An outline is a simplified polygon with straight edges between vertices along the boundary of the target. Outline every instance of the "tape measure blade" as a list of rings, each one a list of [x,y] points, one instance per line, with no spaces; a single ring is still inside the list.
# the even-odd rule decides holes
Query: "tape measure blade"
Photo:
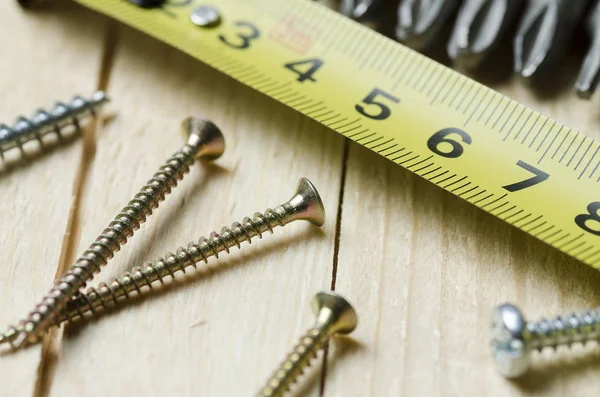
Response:
[[[200,29],[188,20],[194,5],[177,3],[155,10],[141,9],[121,0],[76,0],[83,4],[115,18],[172,45],[253,88],[285,104],[533,236],[594,267],[600,268],[600,145],[595,141],[391,40],[311,2],[291,0],[283,4],[276,0],[222,0],[218,6],[224,23],[213,29]]]

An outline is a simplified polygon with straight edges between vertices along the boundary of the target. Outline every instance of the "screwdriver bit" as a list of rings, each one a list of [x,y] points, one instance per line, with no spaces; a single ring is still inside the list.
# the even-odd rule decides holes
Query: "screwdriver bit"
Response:
[[[581,69],[577,82],[575,86],[575,90],[578,96],[584,99],[589,99],[593,94],[600,80],[600,0],[596,0],[592,9],[588,14],[586,22],[586,29],[590,37],[591,44]]]
[[[315,2],[323,6],[331,9],[336,10],[338,9],[339,1],[337,0],[312,0]]]
[[[520,12],[525,4],[525,0],[466,0],[461,7],[447,47],[447,52],[449,56],[458,66],[469,69],[475,69],[490,53],[495,50],[518,19]]]
[[[359,21],[368,21],[378,19],[380,12],[385,1],[383,0],[342,0],[339,7],[340,13],[346,16]]]
[[[458,7],[460,2],[459,0],[401,0],[398,9],[398,21],[396,29],[396,38],[408,46],[418,51],[424,51],[428,50],[442,29],[454,14]]]
[[[526,10],[514,40],[514,71],[526,79],[532,79],[553,69],[565,54],[572,39],[575,30],[581,21],[589,5],[589,0],[531,0]]]

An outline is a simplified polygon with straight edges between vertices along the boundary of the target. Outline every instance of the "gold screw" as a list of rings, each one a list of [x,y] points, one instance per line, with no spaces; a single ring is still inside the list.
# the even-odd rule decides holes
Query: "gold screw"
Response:
[[[305,220],[322,227],[325,219],[325,210],[318,192],[312,183],[307,178],[302,178],[294,195],[291,199],[273,209],[268,209],[261,213],[255,213],[253,218],[245,217],[241,223],[235,222],[229,227],[223,227],[220,233],[212,232],[208,238],[201,237],[198,242],[191,242],[187,248],[183,247],[178,248],[175,254],[169,253],[164,258],[149,264],[141,268],[135,268],[107,284],[101,282],[97,288],[89,288],[86,294],[78,296],[68,302],[65,309],[57,319],[57,324],[66,321],[72,321],[83,316],[90,311],[94,316],[98,308],[106,308],[107,304],[116,303],[120,298],[127,299],[135,290],[139,295],[144,287],[151,289],[152,283],[158,281],[162,282],[168,277],[174,278],[176,272],[181,271],[185,273],[185,268],[191,266],[203,260],[207,263],[209,258],[213,256],[218,258],[218,254],[223,251],[229,253],[231,248],[236,246],[240,248],[241,243],[246,241],[250,244],[253,237],[257,236],[261,239],[264,232],[272,232],[278,226],[282,227],[296,220]]]
[[[107,227],[69,269],[63,277],[56,282],[54,286],[18,326],[11,326],[5,333],[0,335],[0,344],[9,343],[14,347],[20,347],[33,342],[56,322],[57,318],[69,302],[93,277],[133,235],[152,213],[184,176],[197,158],[212,160],[220,157],[224,150],[224,139],[222,133],[212,122],[197,118],[188,118],[181,124],[186,144],[169,159]]]
[[[335,334],[349,334],[357,327],[357,315],[351,304],[338,294],[330,291],[316,293],[312,302],[312,308],[316,318],[315,324],[310,328],[268,381],[258,394],[259,397],[282,397],[289,391],[291,386],[307,367],[311,364],[310,360],[316,357],[318,350],[322,349],[328,340]]]

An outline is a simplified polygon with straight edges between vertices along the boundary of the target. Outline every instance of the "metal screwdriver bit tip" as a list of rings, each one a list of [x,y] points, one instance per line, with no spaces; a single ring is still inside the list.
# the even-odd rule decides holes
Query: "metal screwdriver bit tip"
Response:
[[[459,0],[401,0],[398,9],[398,23],[396,29],[396,38],[413,49],[420,51],[427,51],[439,33],[459,6]]]
[[[223,135],[213,123],[197,118],[185,119],[182,130],[187,138],[186,144],[166,161],[140,191],[114,219],[60,279],[56,281],[54,286],[18,326],[11,326],[6,333],[0,336],[0,344],[8,343],[17,348],[33,342],[51,326],[70,300],[92,279],[134,234],[152,213],[185,175],[198,157],[212,160],[217,158],[223,153],[225,145]]]
[[[326,291],[315,294],[312,303],[312,308],[316,318],[314,325],[310,328],[275,372],[258,394],[258,397],[281,397],[290,391],[291,386],[311,363],[311,359],[315,358],[318,351],[323,348],[329,339],[336,334],[349,334],[356,328],[358,321],[357,315],[351,304],[341,296],[331,291]]]
[[[340,13],[346,16],[359,21],[366,21],[377,17],[384,3],[384,0],[342,0],[339,7]]]
[[[591,44],[581,69],[577,82],[575,86],[575,90],[578,96],[584,99],[590,99],[600,81],[600,0],[596,0],[592,9],[588,14],[586,22],[586,29],[590,37]]]
[[[527,6],[514,40],[514,71],[526,79],[531,79],[538,75],[543,74],[547,71],[554,68],[564,55],[570,43],[576,28],[580,22],[589,4],[589,0],[531,0]]]
[[[496,49],[511,27],[515,23],[526,0],[467,0],[461,7],[450,39],[447,48],[448,55],[455,63],[461,67],[472,69],[477,67],[488,55]]]

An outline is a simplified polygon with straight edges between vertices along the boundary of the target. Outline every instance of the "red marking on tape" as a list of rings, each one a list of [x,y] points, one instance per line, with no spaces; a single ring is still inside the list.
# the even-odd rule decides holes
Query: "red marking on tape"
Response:
[[[269,34],[270,38],[299,54],[306,54],[316,41],[321,32],[322,31],[306,21],[304,21],[292,15],[287,15],[281,19],[277,25],[273,28]]]

